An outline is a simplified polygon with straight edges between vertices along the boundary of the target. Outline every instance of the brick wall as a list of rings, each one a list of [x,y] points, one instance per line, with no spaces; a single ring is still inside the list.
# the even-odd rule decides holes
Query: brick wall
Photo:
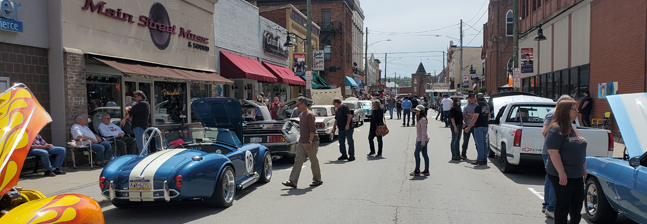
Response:
[[[49,112],[50,108],[49,85],[48,49],[19,45],[4,43],[0,42],[0,77],[9,77],[10,85],[14,83],[25,83],[33,93],[45,110]],[[49,124],[39,133],[47,142],[51,142],[51,128]]]
[[[288,10],[288,9],[284,8],[282,9],[278,9],[270,11],[263,11],[261,8],[260,16],[261,16],[270,20],[282,27],[287,28],[287,21],[286,21],[289,15],[287,14]],[[268,8],[273,8],[271,7],[265,7]]]
[[[646,59],[647,19],[647,2],[630,0],[596,0],[591,3],[591,44],[590,89],[594,104],[592,118],[602,118],[604,113],[611,111],[606,99],[600,99],[597,94],[597,83],[618,82],[618,94],[645,92],[645,75],[647,71],[645,64]],[[617,127],[612,120],[614,135],[619,137]]]
[[[74,124],[74,117],[77,115],[88,115],[87,106],[87,86],[86,81],[85,60],[84,55],[80,52],[71,52],[69,51],[64,53],[65,90],[65,101],[66,107],[65,111],[66,119],[66,130],[69,134],[70,127]],[[74,97],[82,97],[82,105],[73,105],[74,101]],[[68,141],[71,140],[68,133],[67,135]]]
[[[506,36],[506,15],[508,11],[512,9],[513,4],[513,0],[501,0],[497,1],[491,1],[489,7],[489,15],[487,25],[485,31],[483,45],[483,50],[486,56],[485,63],[485,84],[489,94],[498,93],[498,87],[508,83],[507,74],[507,64],[509,59],[512,55],[513,49],[513,43],[512,36]]]

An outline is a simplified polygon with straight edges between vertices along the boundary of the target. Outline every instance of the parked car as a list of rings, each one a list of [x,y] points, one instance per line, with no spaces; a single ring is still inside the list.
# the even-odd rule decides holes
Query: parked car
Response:
[[[359,102],[361,107],[364,113],[364,120],[370,120],[372,115],[372,101],[370,100],[362,100],[360,101]]]
[[[613,223],[619,213],[638,223],[647,223],[647,140],[644,136],[644,128],[647,124],[647,97],[645,93],[606,96],[626,147],[627,159],[591,157],[586,157],[587,170],[588,174],[585,187],[586,197],[585,206],[586,214],[589,220],[595,223]],[[588,142],[589,149],[592,144]]]
[[[156,104],[154,108],[155,114],[155,125],[168,124],[174,123],[173,122],[167,110],[168,109],[164,107],[167,103],[168,105],[168,100],[166,100]]]
[[[354,123],[355,127],[363,125],[365,116],[364,110],[362,110],[358,99],[350,97],[343,101],[342,100],[342,104],[346,105],[350,110],[353,117],[352,122]]]
[[[171,133],[165,136],[179,136],[168,141],[177,148],[165,148],[160,130],[153,128],[146,129],[146,133],[157,133],[161,149],[151,154],[145,155],[148,150],[143,150],[141,155],[124,155],[114,160],[103,169],[99,178],[102,195],[110,200],[115,207],[134,206],[149,202],[173,202],[191,200],[203,200],[207,205],[215,207],[228,207],[232,205],[237,189],[243,189],[258,181],[268,183],[272,176],[272,163],[269,151],[265,146],[256,143],[242,144],[243,134],[241,106],[237,99],[230,98],[208,98],[194,101],[191,106],[200,118],[204,128],[183,130],[175,135]],[[153,140],[149,138],[147,143]],[[147,148],[151,144],[145,144]]]
[[[269,110],[265,104],[249,100],[240,100],[244,114],[245,123],[243,127],[243,133],[245,136],[243,140],[244,143],[259,143],[267,147],[270,151],[274,159],[279,159],[286,156],[293,157],[295,156],[296,145],[300,136],[298,125],[284,117],[286,108],[294,107],[296,100],[291,100],[282,104],[278,111],[276,120],[272,120]]]
[[[543,161],[541,155],[544,143],[544,137],[542,134],[543,124],[545,116],[549,111],[555,108],[556,104],[550,99],[538,97],[521,95],[517,96],[500,97],[493,99],[494,105],[504,105],[500,108],[494,110],[498,113],[494,120],[490,120],[487,138],[489,149],[489,157],[499,157],[501,162],[500,168],[502,172],[507,173],[516,171],[518,165],[534,165],[543,166]],[[611,132],[607,130],[589,128],[577,126],[577,128],[580,133],[588,142],[587,156],[609,157],[613,155],[613,138]]]
[[[321,139],[325,141],[331,142],[334,140],[334,136],[337,135],[336,131],[332,132],[335,122],[335,107],[332,105],[317,105],[311,107],[311,111],[315,114],[316,118],[315,120],[318,134]]]
[[[121,107],[116,107],[113,106],[109,107],[99,107],[92,111],[91,115],[88,117],[88,121],[87,122],[92,129],[95,133],[99,133],[98,130],[99,125],[102,123],[102,114],[104,113],[108,113],[111,117],[111,118],[110,122],[115,124],[120,125],[120,124],[122,117],[122,112]]]

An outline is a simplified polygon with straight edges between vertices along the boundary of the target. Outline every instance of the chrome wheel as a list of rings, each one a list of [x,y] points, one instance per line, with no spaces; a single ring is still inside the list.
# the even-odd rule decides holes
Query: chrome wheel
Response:
[[[231,169],[227,169],[223,177],[223,193],[224,199],[226,203],[230,203],[233,201],[235,193],[235,187],[236,189],[234,175]]]
[[[595,216],[598,210],[598,192],[597,188],[594,184],[590,184],[587,189],[586,194],[586,208],[588,212],[591,216]]]
[[[267,180],[271,179],[272,175],[272,161],[271,157],[269,153],[268,152],[265,156],[264,167],[264,171],[265,175],[264,176]]]

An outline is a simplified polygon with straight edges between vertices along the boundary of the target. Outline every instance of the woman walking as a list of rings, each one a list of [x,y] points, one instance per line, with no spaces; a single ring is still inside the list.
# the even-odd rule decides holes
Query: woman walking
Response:
[[[459,98],[453,98],[453,102],[449,114],[449,118],[451,122],[450,128],[452,136],[450,147],[452,155],[452,160],[461,160],[459,149],[460,145],[461,134],[463,131],[463,116],[461,107],[461,103]]]
[[[426,176],[430,176],[429,169],[429,159],[427,151],[427,145],[429,138],[427,132],[427,124],[428,122],[426,116],[427,116],[427,112],[423,105],[419,105],[414,109],[415,113],[418,120],[416,127],[417,134],[416,141],[416,146],[414,154],[416,164],[414,171],[409,174],[412,176],[417,176],[422,174]],[[421,173],[420,170],[420,154],[421,152],[425,163],[425,170]]]
[[[370,128],[368,137],[370,149],[370,154],[369,152],[368,156],[376,155],[374,156],[377,157],[382,157],[382,153],[383,144],[382,137],[384,136],[376,135],[377,126],[384,123],[384,113],[379,100],[372,100],[372,114],[370,122]],[[378,146],[378,150],[377,154],[375,155],[374,138],[377,137]]]
[[[555,111],[554,117],[548,127],[545,140],[546,149],[550,156],[546,164],[546,171],[554,189],[555,199],[555,207],[554,216],[556,224],[563,224],[567,223],[567,217],[570,213],[570,223],[575,224],[580,222],[581,218],[581,211],[584,199],[584,181],[586,178],[586,152],[587,142],[571,124],[577,118],[578,112],[576,101],[570,100],[563,100],[557,104]]]

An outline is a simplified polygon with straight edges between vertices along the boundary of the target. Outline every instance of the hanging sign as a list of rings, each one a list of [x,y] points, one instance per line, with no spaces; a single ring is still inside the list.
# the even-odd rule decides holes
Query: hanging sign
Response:
[[[305,74],[305,66],[306,68],[305,59],[305,53],[294,53],[294,69],[295,75],[300,76],[306,75]]]
[[[314,51],[313,52],[313,70],[317,71],[321,71],[325,70],[324,67],[324,61],[325,63],[324,56],[324,50],[316,50]]]
[[[522,48],[520,57],[521,59],[521,73],[532,73],[534,72],[533,67],[533,48]]]
[[[306,73],[305,71],[306,77],[306,89],[310,90],[311,88],[312,90],[312,71],[307,71]]]

